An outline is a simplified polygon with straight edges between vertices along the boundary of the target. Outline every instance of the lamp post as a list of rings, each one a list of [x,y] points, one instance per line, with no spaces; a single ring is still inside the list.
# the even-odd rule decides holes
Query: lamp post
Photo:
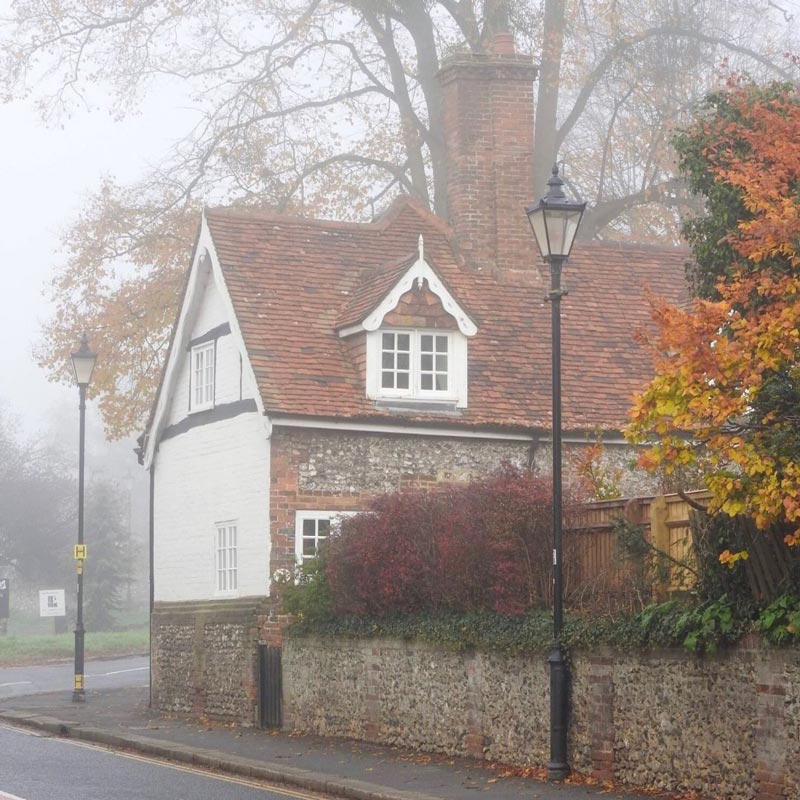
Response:
[[[569,775],[570,768],[567,762],[567,701],[569,676],[561,645],[563,621],[562,523],[561,368],[561,299],[567,292],[561,288],[561,273],[564,262],[568,259],[586,204],[569,200],[564,193],[562,180],[558,174],[558,167],[554,165],[546,193],[535,205],[527,208],[526,212],[543,259],[550,265],[551,287],[546,299],[551,303],[552,335],[552,433],[553,527],[554,645],[549,657],[551,702],[550,733],[551,747],[548,768],[548,780],[561,780]]]
[[[78,351],[70,354],[76,382],[79,388],[79,406],[80,416],[79,439],[78,513],[78,536],[75,557],[77,568],[77,614],[75,634],[74,683],[72,702],[81,702],[85,701],[84,682],[84,640],[83,611],[83,564],[85,557],[84,532],[84,483],[85,461],[85,424],[86,392],[91,379],[97,355],[89,350],[86,334],[84,332]]]

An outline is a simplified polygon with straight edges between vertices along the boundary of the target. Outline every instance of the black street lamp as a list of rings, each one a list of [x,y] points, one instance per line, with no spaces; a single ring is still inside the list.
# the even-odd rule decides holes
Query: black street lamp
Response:
[[[551,285],[547,298],[551,303],[552,335],[552,442],[553,518],[554,646],[549,658],[550,672],[551,710],[550,729],[551,748],[548,775],[549,780],[561,780],[569,775],[570,768],[567,762],[567,705],[569,676],[561,645],[563,621],[562,524],[563,506],[562,497],[561,390],[561,326],[560,309],[561,299],[566,292],[561,287],[561,273],[563,264],[569,257],[586,205],[568,199],[563,192],[563,182],[558,174],[558,167],[554,165],[546,193],[537,204],[528,208],[526,212],[543,259],[550,265]]]
[[[83,565],[86,555],[86,548],[84,544],[84,484],[85,462],[85,424],[86,392],[91,379],[97,355],[89,350],[86,334],[83,334],[79,350],[71,354],[71,359],[75,377],[79,390],[80,427],[79,432],[78,526],[78,538],[74,554],[77,567],[77,616],[75,632],[74,684],[72,702],[81,702],[85,701],[84,680],[84,640],[83,611]]]

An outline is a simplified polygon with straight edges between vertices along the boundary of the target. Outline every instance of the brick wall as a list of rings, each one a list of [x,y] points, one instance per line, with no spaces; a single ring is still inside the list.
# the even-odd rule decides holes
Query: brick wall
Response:
[[[767,650],[753,639],[728,652],[701,659],[680,651],[665,650],[639,654],[608,651],[572,654],[569,760],[573,769],[587,775],[660,790],[697,792],[707,800],[783,800],[798,797],[800,709],[798,683],[800,650]],[[365,641],[295,638],[284,643],[284,714],[286,728],[317,734],[348,737],[523,766],[545,766],[549,758],[549,676],[546,657],[443,651],[422,643],[379,640]]]
[[[447,197],[449,221],[456,235],[457,244],[472,268],[526,271],[536,277],[536,259],[532,257],[532,236],[524,208],[538,197],[533,182],[533,85],[537,71],[529,57],[510,53],[483,56],[460,54],[445,62],[439,76],[442,89],[442,119],[447,158]]]

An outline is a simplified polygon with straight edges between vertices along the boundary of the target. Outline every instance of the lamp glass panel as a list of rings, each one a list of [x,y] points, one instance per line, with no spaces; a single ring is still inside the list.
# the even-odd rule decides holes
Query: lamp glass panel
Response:
[[[549,255],[568,257],[571,251],[583,213],[583,209],[546,209],[544,213],[550,250]]]
[[[550,254],[550,249],[548,240],[547,229],[545,224],[544,209],[540,207],[528,214],[530,223],[534,233],[535,238],[543,258],[547,258]]]
[[[568,212],[565,219],[564,242],[564,256],[569,256],[580,224],[583,213],[583,209]]]
[[[77,384],[80,385],[88,385],[91,379],[96,359],[94,356],[88,357],[73,355],[72,360],[73,368]]]
[[[555,256],[563,255],[565,235],[565,220],[563,211],[555,209],[545,209],[544,214],[549,246],[549,251],[548,255]]]

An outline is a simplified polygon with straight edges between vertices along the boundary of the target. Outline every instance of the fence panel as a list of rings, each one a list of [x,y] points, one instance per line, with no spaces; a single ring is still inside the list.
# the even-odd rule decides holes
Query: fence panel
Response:
[[[575,510],[566,522],[565,538],[567,549],[565,561],[568,587],[571,591],[573,600],[580,604],[590,598],[596,603],[599,595],[604,594],[611,600],[623,601],[642,589],[640,566],[624,554],[618,544],[615,524],[622,519],[641,525],[648,540],[676,562],[665,585],[652,586],[653,597],[662,598],[690,588],[694,575],[680,566],[680,562],[692,565],[692,537],[689,519],[692,505],[677,494],[588,503]],[[710,495],[706,492],[692,492],[687,495],[696,503],[705,504]],[[641,601],[648,602],[651,598],[642,596]]]

